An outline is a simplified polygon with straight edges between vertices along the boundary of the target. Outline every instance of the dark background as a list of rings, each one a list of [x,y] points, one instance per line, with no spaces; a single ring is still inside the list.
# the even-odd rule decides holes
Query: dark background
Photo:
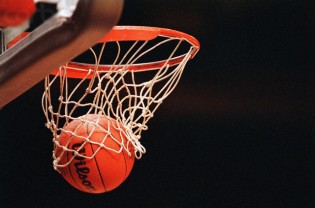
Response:
[[[310,208],[315,206],[315,188],[314,87],[315,80],[314,67],[314,1],[292,0],[180,0],[174,1],[126,0],[120,25],[144,25],[170,28],[186,32],[196,37],[201,42],[201,50],[194,60],[190,61],[180,83],[173,93],[160,108],[153,119],[149,122],[149,130],[143,133],[142,142],[148,151],[141,160],[137,161],[129,178],[114,191],[99,195],[92,195],[80,192],[70,186],[52,167],[52,151],[51,134],[45,126],[40,104],[43,83],[40,83],[0,111],[0,208],[23,207],[56,207],[60,208],[85,207],[219,207]]]

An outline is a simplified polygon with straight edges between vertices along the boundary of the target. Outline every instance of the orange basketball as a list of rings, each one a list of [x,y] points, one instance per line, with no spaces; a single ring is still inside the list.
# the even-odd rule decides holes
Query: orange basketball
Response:
[[[132,153],[130,157],[125,149],[121,149],[121,145],[123,144],[127,147],[127,139],[124,134],[124,130],[121,124],[116,121],[105,116],[101,116],[94,114],[85,115],[82,120],[75,120],[69,123],[57,139],[60,145],[66,147],[67,151],[64,151],[64,148],[55,145],[55,156],[59,158],[58,165],[66,165],[63,167],[57,166],[58,171],[62,174],[66,181],[76,188],[84,192],[93,193],[102,193],[107,192],[116,188],[127,178],[131,171],[134,163],[134,155],[131,148],[128,150]],[[94,125],[97,120],[99,125]],[[76,151],[80,154],[75,154]]]

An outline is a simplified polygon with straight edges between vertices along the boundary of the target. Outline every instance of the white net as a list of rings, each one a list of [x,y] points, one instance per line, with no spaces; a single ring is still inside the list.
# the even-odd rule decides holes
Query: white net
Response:
[[[116,41],[99,44],[92,48],[86,53],[77,58],[75,62],[67,63],[45,79],[45,88],[42,100],[42,105],[46,120],[46,125],[52,132],[54,146],[65,153],[53,153],[55,168],[66,166],[72,158],[68,159],[68,163],[62,163],[61,156],[70,151],[73,157],[78,156],[91,158],[95,155],[80,154],[80,148],[73,149],[69,147],[69,142],[60,142],[60,134],[70,134],[72,139],[80,137],[75,128],[69,128],[70,124],[78,120],[80,125],[88,124],[96,126],[82,138],[85,144],[89,143],[118,153],[124,150],[139,159],[146,151],[140,142],[142,132],[148,129],[147,123],[154,115],[159,106],[168,95],[174,90],[180,79],[186,64],[196,51],[196,47],[184,38],[178,37],[159,36],[152,40],[136,41]],[[114,149],[105,145],[108,135],[98,142],[92,141],[90,137],[95,129],[103,131],[105,136],[112,132],[111,128],[120,132],[121,138],[115,140],[119,148]],[[100,125],[100,121],[103,116],[115,122],[115,125]],[[97,119],[86,119],[85,115],[98,115]]]

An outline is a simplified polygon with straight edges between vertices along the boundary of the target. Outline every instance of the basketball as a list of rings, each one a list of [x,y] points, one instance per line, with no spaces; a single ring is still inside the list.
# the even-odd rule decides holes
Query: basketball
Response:
[[[115,120],[107,117],[94,114],[89,114],[78,120],[74,120],[67,125],[57,139],[59,145],[55,144],[54,151],[58,164],[57,169],[68,183],[81,191],[95,194],[108,192],[118,187],[127,178],[131,171],[134,163],[134,155],[132,151],[131,144],[126,141],[128,141],[124,133],[124,127]],[[131,154],[130,156],[126,150],[127,149],[122,148],[122,145],[127,146]]]

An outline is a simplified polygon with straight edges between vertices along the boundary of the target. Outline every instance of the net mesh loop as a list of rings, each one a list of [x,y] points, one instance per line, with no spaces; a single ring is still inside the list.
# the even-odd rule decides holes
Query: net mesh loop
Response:
[[[53,143],[62,153],[53,151],[54,167],[65,167],[77,156],[89,159],[93,158],[99,150],[104,148],[117,153],[125,150],[129,155],[133,154],[139,160],[146,151],[140,141],[142,133],[148,129],[147,123],[154,115],[157,109],[175,88],[181,77],[186,64],[196,52],[196,47],[183,37],[175,37],[160,35],[151,40],[108,41],[92,47],[85,53],[74,60],[65,64],[45,78],[45,87],[42,99],[42,108],[46,118],[46,127],[53,133]],[[83,141],[82,145],[75,149],[69,147],[69,142],[61,145],[59,138],[61,134],[68,134]],[[82,154],[82,148],[87,144],[97,145],[97,150],[91,155]],[[90,139],[95,131],[102,131],[105,135],[101,142],[96,142]],[[93,126],[85,136],[78,134],[76,130],[81,125]],[[120,147],[116,149],[105,145],[110,136]],[[122,140],[115,138],[111,135],[111,127],[120,132]],[[104,116],[110,120],[112,125],[102,126],[99,121]],[[73,121],[79,121],[80,125],[70,130],[66,126]],[[73,156],[65,164],[61,163],[61,158],[68,153]],[[86,119],[85,115],[98,115],[92,120]]]

